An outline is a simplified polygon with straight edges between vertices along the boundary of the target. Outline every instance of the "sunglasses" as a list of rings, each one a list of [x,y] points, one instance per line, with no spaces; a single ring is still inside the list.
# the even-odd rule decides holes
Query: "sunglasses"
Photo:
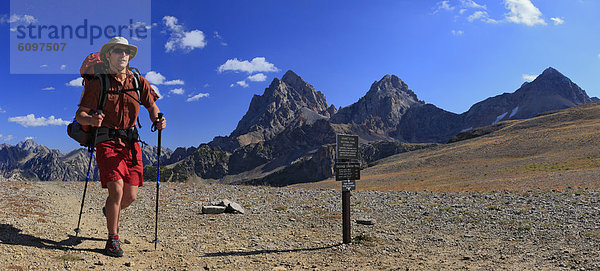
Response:
[[[131,53],[129,49],[116,48],[112,50],[112,53],[117,54],[122,54],[123,52],[127,55],[131,55],[129,54]]]

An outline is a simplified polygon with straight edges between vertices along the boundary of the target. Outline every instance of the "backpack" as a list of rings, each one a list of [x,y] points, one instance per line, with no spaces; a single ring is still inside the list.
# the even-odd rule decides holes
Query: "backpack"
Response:
[[[102,60],[99,52],[92,53],[85,58],[80,69],[80,74],[83,79],[82,83],[83,87],[96,77],[100,80],[101,89],[97,109],[101,111],[106,102],[107,94],[118,94],[123,93],[130,96],[135,99],[136,98],[126,93],[134,90],[137,94],[137,100],[141,105],[140,84],[139,71],[135,68],[129,68],[127,69],[133,73],[133,82],[134,88],[124,90],[110,91],[110,80],[106,72],[106,65]],[[91,126],[87,125],[82,125],[76,121],[75,117],[72,122],[67,127],[67,134],[82,146],[87,147],[91,150],[95,145],[95,135],[92,134]],[[137,124],[141,128],[138,115]],[[83,98],[84,88],[80,100]]]

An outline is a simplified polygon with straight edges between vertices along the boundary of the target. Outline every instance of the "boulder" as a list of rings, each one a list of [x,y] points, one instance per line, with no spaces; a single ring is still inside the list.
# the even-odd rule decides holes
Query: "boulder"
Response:
[[[215,202],[213,202],[213,205],[218,206],[225,207],[225,211],[223,212],[229,213],[240,214],[244,214],[245,212],[244,208],[238,204],[234,202],[225,199]]]

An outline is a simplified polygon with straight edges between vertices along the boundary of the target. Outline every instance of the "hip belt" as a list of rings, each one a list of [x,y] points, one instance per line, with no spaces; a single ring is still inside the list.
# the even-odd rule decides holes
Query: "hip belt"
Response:
[[[133,165],[138,165],[137,158],[137,151],[135,147],[135,142],[141,142],[145,144],[140,138],[137,128],[134,126],[129,129],[115,129],[104,127],[98,128],[95,143],[96,144],[111,140],[115,140],[119,138],[125,139],[129,146],[131,151]]]

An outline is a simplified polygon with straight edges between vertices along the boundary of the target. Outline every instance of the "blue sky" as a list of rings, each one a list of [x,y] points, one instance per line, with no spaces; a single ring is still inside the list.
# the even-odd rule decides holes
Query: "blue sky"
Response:
[[[230,134],[247,110],[253,95],[261,95],[270,82],[291,69],[325,95],[329,104],[348,106],[364,95],[372,83],[387,74],[396,74],[423,100],[451,112],[462,113],[477,101],[506,92],[514,92],[525,80],[530,80],[551,65],[570,78],[592,96],[600,96],[600,26],[597,22],[600,1],[582,0],[478,0],[418,1],[387,0],[377,1],[274,1],[154,1],[137,9],[136,15],[149,18],[145,25],[149,31],[149,39],[129,41],[139,46],[140,55],[131,63],[140,65],[142,72],[163,96],[157,103],[168,119],[168,127],[163,134],[163,145],[170,148],[195,146],[211,141],[214,136]],[[106,40],[98,39],[94,45],[80,52],[72,52],[58,60],[52,60],[49,51],[15,56],[12,25],[31,21],[39,23],[49,19],[72,18],[66,23],[77,24],[84,18],[93,19],[97,14],[69,16],[63,7],[46,6],[44,15],[33,16],[19,9],[14,12],[5,0],[0,6],[0,53],[5,60],[0,66],[1,93],[0,104],[0,143],[15,144],[30,137],[37,142],[64,152],[77,148],[77,144],[67,137],[65,124],[72,120],[82,89],[79,85],[77,68],[88,52],[98,51]],[[156,135],[149,132],[150,125],[146,111],[141,109],[142,136],[149,144],[156,144]],[[36,63],[41,59],[50,63],[30,66],[31,74],[17,74],[10,66]],[[114,4],[97,11],[132,10],[123,4]],[[94,2],[77,1],[88,10],[94,10]],[[122,19],[124,15],[103,16],[108,21]],[[70,47],[75,41],[67,41]]]

